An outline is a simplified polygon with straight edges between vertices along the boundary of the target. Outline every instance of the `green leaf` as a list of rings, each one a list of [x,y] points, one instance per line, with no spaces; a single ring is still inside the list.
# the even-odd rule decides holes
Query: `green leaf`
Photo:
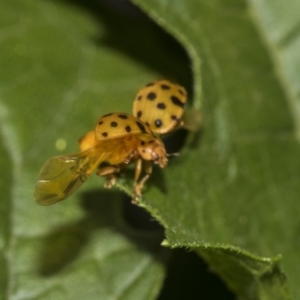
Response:
[[[160,246],[163,239],[161,230],[145,227],[141,221],[148,218],[140,209],[131,205],[124,206],[129,200],[118,190],[103,191],[103,179],[92,176],[84,186],[68,200],[49,207],[40,207],[32,201],[37,175],[43,163],[52,156],[77,152],[77,139],[93,127],[99,116],[116,111],[131,112],[133,99],[138,89],[149,81],[164,77],[180,82],[190,91],[190,109],[203,109],[203,129],[198,133],[178,132],[166,140],[172,152],[181,147],[181,157],[173,158],[165,170],[155,169],[140,204],[165,227],[164,246],[171,248],[184,247],[200,255],[237,296],[243,299],[296,299],[300,294],[298,284],[300,243],[297,238],[299,230],[298,205],[300,168],[299,143],[298,84],[299,80],[298,43],[299,4],[291,0],[285,3],[286,11],[277,3],[259,0],[247,3],[240,0],[135,1],[159,26],[147,19],[137,10],[118,2],[74,1],[29,1],[13,0],[0,3],[0,114],[1,152],[0,253],[0,299],[156,299],[161,291],[161,299],[180,297],[171,275],[178,260],[168,259],[178,252]],[[201,275],[181,261],[178,273],[184,278],[193,278],[203,295],[207,284]],[[128,192],[132,182],[127,178],[119,181],[119,187]],[[228,299],[228,294],[222,289],[220,297],[210,292],[206,298]],[[186,50],[182,48],[162,28],[176,38]],[[166,283],[163,289],[168,261],[170,266]]]
[[[180,161],[175,162],[171,173],[165,172],[165,180],[168,184],[167,195],[162,202],[156,190],[149,191],[143,205],[156,216],[166,228],[167,240],[164,244],[173,247],[187,247],[196,249],[224,280],[233,291],[244,299],[290,299],[283,267],[289,279],[289,285],[296,300],[299,296],[298,277],[299,243],[296,242],[299,226],[297,203],[299,198],[299,146],[297,138],[299,117],[296,111],[290,112],[290,102],[294,110],[297,100],[289,97],[297,88],[295,84],[300,76],[297,66],[298,58],[293,59],[299,51],[296,34],[300,17],[295,12],[289,21],[288,11],[280,10],[280,5],[265,1],[253,1],[251,15],[244,1],[189,1],[183,2],[151,1],[144,2],[136,0],[150,15],[183,43],[191,57],[194,75],[195,103],[202,103],[204,122],[203,130],[196,146],[184,149]],[[282,76],[278,79],[275,75],[270,57],[259,35],[265,35],[276,41],[270,47],[285,63],[276,65]],[[279,52],[278,40],[289,38],[291,53]],[[297,11],[296,1],[290,1],[292,10]],[[254,12],[262,19],[254,19]],[[278,254],[282,257],[279,267]],[[246,250],[252,254],[244,253],[241,248]]]

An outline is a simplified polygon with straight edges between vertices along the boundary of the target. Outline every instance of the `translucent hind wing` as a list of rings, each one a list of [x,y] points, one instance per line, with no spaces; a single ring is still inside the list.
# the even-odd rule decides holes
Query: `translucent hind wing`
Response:
[[[44,164],[39,174],[34,194],[34,200],[41,205],[50,205],[63,200],[70,196],[73,193],[82,185],[93,171],[98,167],[100,163],[104,161],[109,154],[106,152],[98,151],[102,149],[93,148],[84,152],[72,155],[59,156],[51,158]]]

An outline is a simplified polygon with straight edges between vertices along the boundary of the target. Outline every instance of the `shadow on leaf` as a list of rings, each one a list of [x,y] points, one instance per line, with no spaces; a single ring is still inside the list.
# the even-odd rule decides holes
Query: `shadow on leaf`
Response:
[[[161,252],[161,242],[163,238],[163,231],[159,224],[143,209],[131,204],[130,199],[124,200],[121,194],[115,191],[98,190],[82,194],[81,205],[86,214],[82,219],[74,223],[68,224],[64,224],[51,230],[45,238],[39,257],[38,264],[38,273],[42,276],[51,276],[61,271],[77,259],[86,246],[90,243],[92,234],[102,229],[106,228],[120,233],[127,238],[141,251],[151,252],[156,259],[165,259],[155,255],[157,251]],[[146,222],[147,218],[150,221]]]
[[[101,35],[93,37],[95,43],[102,47],[108,47],[115,51],[121,52],[126,55],[137,61],[167,78],[178,82],[186,87],[192,100],[192,72],[190,66],[190,60],[185,50],[178,41],[156,24],[145,14],[137,7],[128,1],[104,0],[55,0],[67,3],[70,5],[77,6],[91,14],[106,30],[104,34],[101,31]]]
[[[174,249],[168,265],[167,274],[163,287],[157,300],[163,300],[170,299],[174,300],[187,299],[213,299],[232,300],[236,298],[226,287],[225,285],[216,274],[212,273],[209,269],[209,267],[195,252],[187,251],[183,249]]]

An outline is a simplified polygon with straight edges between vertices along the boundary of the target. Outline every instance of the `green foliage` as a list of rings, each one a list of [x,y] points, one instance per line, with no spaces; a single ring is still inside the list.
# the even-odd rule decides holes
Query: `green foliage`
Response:
[[[297,207],[300,191],[299,126],[299,44],[298,39],[299,5],[296,0],[287,0],[283,9],[278,3],[262,0],[243,1],[239,0],[134,1],[155,23],[136,9],[118,2],[74,1],[29,1],[13,0],[0,3],[0,112],[1,152],[0,251],[0,299],[157,299],[180,299],[196,286],[198,295],[208,299],[233,299],[232,295],[208,272],[200,257],[217,273],[230,290],[241,299],[299,299],[298,275],[300,271],[298,234],[300,226]],[[203,128],[197,133],[178,132],[166,139],[169,151],[181,150],[181,157],[173,158],[165,170],[155,169],[140,204],[143,209],[129,205],[129,199],[116,189],[103,191],[103,180],[94,176],[68,200],[49,207],[39,207],[32,199],[36,177],[41,166],[49,157],[78,151],[76,141],[87,131],[92,129],[98,117],[107,113],[119,111],[130,113],[135,94],[142,85],[156,78],[166,78],[177,81],[186,87],[190,93],[189,108],[203,111]],[[119,181],[119,187],[128,192],[131,181],[125,178]],[[194,253],[184,253],[172,248],[183,248]],[[164,231],[154,222],[153,217],[163,225]],[[218,296],[214,287],[222,287]]]

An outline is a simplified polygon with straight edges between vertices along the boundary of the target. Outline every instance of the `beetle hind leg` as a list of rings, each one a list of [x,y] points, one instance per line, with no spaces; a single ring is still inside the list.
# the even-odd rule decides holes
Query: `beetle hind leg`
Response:
[[[111,166],[105,166],[98,169],[97,174],[97,175],[101,176],[106,177],[107,181],[104,184],[104,188],[110,189],[116,182],[116,174],[120,172],[121,171],[121,167],[119,166],[115,166],[109,165]]]

